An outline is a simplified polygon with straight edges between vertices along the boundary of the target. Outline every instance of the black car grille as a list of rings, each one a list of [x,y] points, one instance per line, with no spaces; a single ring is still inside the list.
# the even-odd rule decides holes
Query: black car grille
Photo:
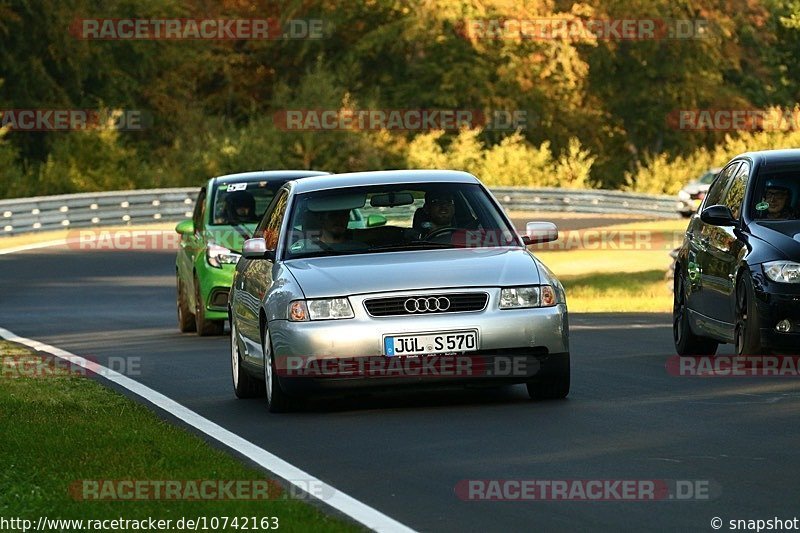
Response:
[[[376,317],[410,315],[451,313],[460,312],[471,312],[483,310],[486,306],[488,299],[488,293],[459,293],[455,294],[424,294],[399,297],[381,298],[365,300],[364,304],[369,314]]]

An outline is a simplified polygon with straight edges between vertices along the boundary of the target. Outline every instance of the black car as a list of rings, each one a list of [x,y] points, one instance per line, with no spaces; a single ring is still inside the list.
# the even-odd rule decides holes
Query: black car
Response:
[[[675,263],[673,327],[675,345],[679,355],[709,355],[715,353],[719,343],[734,343],[739,355],[758,355],[772,352],[800,354],[800,149],[751,152],[737,156],[724,167],[712,184],[697,214],[692,217]]]

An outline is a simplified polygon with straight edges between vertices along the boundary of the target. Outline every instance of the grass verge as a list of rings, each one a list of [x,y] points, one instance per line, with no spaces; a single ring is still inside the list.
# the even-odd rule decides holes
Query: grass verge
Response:
[[[168,223],[150,223],[138,225],[129,225],[111,226],[88,228],[78,228],[27,233],[11,236],[0,236],[0,250],[35,244],[68,239],[79,240],[82,231],[88,234],[93,231],[113,232],[116,231],[156,231],[173,232],[177,223],[170,222]]]
[[[570,312],[660,312],[667,313],[672,311],[672,294],[669,283],[664,278],[672,260],[668,252],[678,246],[688,223],[685,219],[620,224],[597,229],[609,235],[616,231],[649,233],[652,246],[639,249],[626,248],[590,249],[581,248],[553,251],[533,249],[534,253],[556,274],[565,286]],[[560,238],[569,239],[569,235],[562,234]]]
[[[200,438],[159,419],[148,409],[60,365],[46,366],[46,361],[26,348],[0,340],[0,449],[5,467],[0,470],[0,517],[20,517],[36,521],[40,517],[93,520],[116,519],[140,520],[150,517],[176,521],[182,517],[193,519],[219,517],[240,517],[239,526],[254,516],[260,530],[262,517],[277,517],[281,531],[360,531],[358,526],[327,515],[307,503],[291,498],[261,471],[248,467],[222,451],[213,448]],[[173,480],[183,482],[185,488],[198,481],[260,480],[271,487],[268,499],[253,500],[231,499],[149,499],[137,501],[85,499],[82,480]],[[208,530],[236,531],[231,521],[227,527],[215,527]],[[190,490],[182,491],[182,495],[191,497]]]
[[[664,270],[648,270],[634,273],[594,273],[562,277],[561,281],[565,287],[570,312],[672,312],[672,294],[664,278]]]

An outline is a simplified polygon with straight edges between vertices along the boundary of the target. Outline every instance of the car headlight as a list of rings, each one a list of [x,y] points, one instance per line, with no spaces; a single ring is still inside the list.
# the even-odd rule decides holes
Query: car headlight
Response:
[[[223,264],[236,264],[241,256],[239,253],[231,251],[227,248],[214,244],[209,244],[206,251],[207,262],[213,267],[221,269]]]
[[[800,263],[789,261],[771,261],[763,264],[764,272],[769,279],[776,282],[789,283],[800,283]]]
[[[334,298],[332,299],[296,300],[291,302],[289,308],[289,321],[324,320],[345,319],[354,317],[353,311],[347,298]]]
[[[501,289],[500,302],[500,309],[511,309],[541,307],[547,307],[556,305],[559,301],[557,294],[553,287],[549,285],[536,286],[505,288]]]

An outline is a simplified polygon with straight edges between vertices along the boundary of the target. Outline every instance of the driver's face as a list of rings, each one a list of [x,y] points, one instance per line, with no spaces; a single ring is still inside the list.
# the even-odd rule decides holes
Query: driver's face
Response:
[[[786,206],[788,198],[788,194],[786,191],[778,189],[768,189],[765,194],[765,200],[769,205],[768,212],[772,214],[780,213]]]
[[[452,197],[437,197],[428,202],[428,208],[431,222],[438,226],[450,225],[454,212],[454,203]]]

